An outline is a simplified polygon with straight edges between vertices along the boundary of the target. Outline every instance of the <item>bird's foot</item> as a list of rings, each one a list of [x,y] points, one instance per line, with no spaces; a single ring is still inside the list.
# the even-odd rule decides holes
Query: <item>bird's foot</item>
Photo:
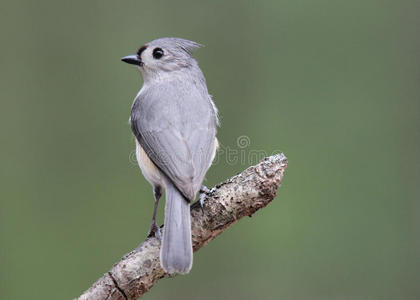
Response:
[[[206,194],[210,193],[211,191],[210,189],[203,185],[200,190],[199,193],[199,200],[201,208],[203,209],[204,201],[206,197]]]
[[[157,225],[155,221],[151,223],[150,229],[148,234],[148,238],[153,237],[155,237],[159,239],[160,241],[161,237],[161,233],[160,229]]]

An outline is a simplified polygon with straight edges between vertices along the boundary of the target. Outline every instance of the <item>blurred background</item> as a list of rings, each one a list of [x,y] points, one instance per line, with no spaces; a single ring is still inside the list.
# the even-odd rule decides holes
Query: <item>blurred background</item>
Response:
[[[152,191],[133,160],[134,143],[128,123],[131,104],[142,83],[141,74],[133,67],[120,62],[120,57],[134,53],[141,45],[158,37],[175,36],[197,41],[207,46],[195,52],[221,116],[221,126],[218,136],[223,149],[239,149],[246,152],[261,151],[268,154],[282,150],[290,160],[284,181],[274,202],[251,218],[245,218],[196,254],[190,275],[160,280],[143,299],[420,299],[420,118],[419,1],[358,0],[354,1],[298,0],[264,1],[52,1],[4,0],[0,5],[0,30],[2,42],[0,60],[0,145],[0,299],[70,299],[78,296],[124,255],[144,239],[149,227],[153,206]],[[257,162],[253,159],[227,160],[222,151],[204,183],[210,187]],[[240,148],[236,141],[243,136],[250,142]]]

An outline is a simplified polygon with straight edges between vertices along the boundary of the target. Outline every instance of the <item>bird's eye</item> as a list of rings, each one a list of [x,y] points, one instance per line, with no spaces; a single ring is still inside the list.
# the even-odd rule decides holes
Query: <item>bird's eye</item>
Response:
[[[159,59],[164,55],[164,51],[160,48],[155,48],[153,51],[153,56],[155,59]]]

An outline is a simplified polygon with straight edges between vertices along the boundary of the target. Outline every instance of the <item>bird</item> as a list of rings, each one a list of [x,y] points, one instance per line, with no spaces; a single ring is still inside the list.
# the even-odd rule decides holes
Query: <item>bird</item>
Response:
[[[219,124],[218,111],[208,91],[205,78],[197,62],[192,55],[193,50],[200,48],[201,44],[181,38],[167,37],[154,40],[140,47],[136,54],[120,58],[124,62],[136,66],[140,71],[143,78],[143,85],[135,98],[131,108],[130,122],[136,145],[136,157],[143,175],[152,186],[155,202],[151,224],[148,236],[161,238],[160,265],[167,274],[188,274],[192,267],[193,257],[191,230],[190,206],[199,192],[207,189],[202,184],[215,156],[219,144],[216,135]],[[161,234],[156,222],[157,207],[164,189],[165,193],[165,211],[163,233]]]

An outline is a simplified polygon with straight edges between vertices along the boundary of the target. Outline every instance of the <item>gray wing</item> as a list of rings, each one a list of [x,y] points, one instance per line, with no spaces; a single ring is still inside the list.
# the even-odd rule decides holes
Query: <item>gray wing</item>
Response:
[[[140,92],[133,105],[131,115],[131,125],[133,133],[149,157],[158,167],[174,184],[186,198],[191,201],[195,199],[196,194],[200,188],[203,180],[212,158],[217,125],[217,117],[210,98],[206,89],[201,90],[194,85],[187,82],[173,81],[148,88]]]

